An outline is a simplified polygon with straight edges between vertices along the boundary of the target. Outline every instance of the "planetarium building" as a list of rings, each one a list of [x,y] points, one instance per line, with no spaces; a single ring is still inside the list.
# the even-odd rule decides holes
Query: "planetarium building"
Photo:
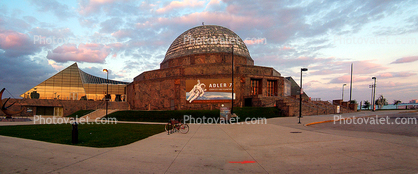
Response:
[[[231,103],[232,97],[234,97],[234,106],[274,106],[277,100],[286,95],[290,95],[290,84],[281,74],[274,69],[269,67],[254,66],[254,62],[243,40],[235,33],[227,28],[213,25],[203,25],[187,30],[176,38],[169,47],[163,60],[160,65],[160,69],[145,72],[134,78],[134,81],[127,86],[127,91],[128,101],[131,109],[148,110],[178,110],[201,109],[213,109],[218,108],[223,104]]]
[[[134,78],[132,83],[115,81],[93,76],[79,69],[76,63],[58,73],[22,94],[20,104],[28,109],[23,115],[46,115],[65,116],[82,109],[87,110],[100,110],[109,104],[109,109],[126,110],[207,110],[218,109],[223,105],[230,106],[232,102],[235,107],[251,106],[256,107],[276,107],[281,110],[283,115],[294,116],[299,115],[299,103],[300,89],[297,83],[290,77],[285,78],[277,71],[270,67],[255,66],[250,54],[244,42],[236,33],[222,26],[204,25],[189,29],[180,35],[172,42],[160,64],[160,69],[144,72]],[[302,93],[303,105],[302,115],[308,115],[336,113],[336,107],[341,105],[344,112],[349,112],[348,107],[355,111],[357,106],[349,106],[348,102],[337,100],[332,104],[326,101],[311,101],[307,94]],[[112,96],[108,104],[104,99],[106,94]]]

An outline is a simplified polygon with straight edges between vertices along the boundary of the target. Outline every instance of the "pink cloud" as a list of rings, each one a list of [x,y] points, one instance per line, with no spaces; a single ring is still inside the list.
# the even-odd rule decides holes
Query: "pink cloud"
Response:
[[[350,62],[348,61],[336,61],[332,58],[333,59],[323,59],[321,63],[321,65],[311,67],[311,69],[313,69],[318,70],[311,73],[314,75],[326,75],[333,74],[350,73],[351,62],[352,64],[353,62],[353,74],[369,74],[388,69],[388,67],[386,67],[380,64],[376,63],[374,63],[374,60],[367,60]]]
[[[304,88],[308,88],[312,86],[313,83],[322,83],[320,81],[316,80],[312,80],[308,82],[303,84],[303,85]]]
[[[206,3],[203,1],[189,0],[185,0],[183,1],[173,1],[168,4],[168,5],[163,7],[156,10],[158,14],[159,13],[165,13],[177,8],[194,7],[201,7]]]
[[[220,4],[220,0],[209,0],[211,1],[207,4],[206,9],[211,6],[218,5]]]
[[[394,77],[407,77],[411,76],[416,75],[416,73],[406,72],[396,72],[395,74],[394,72]]]
[[[377,76],[376,76],[378,80],[380,79],[384,79],[396,77],[407,77],[411,76],[416,75],[416,73],[402,72],[384,72],[386,73],[382,73]],[[349,83],[350,81],[350,75],[344,75],[339,77],[338,77],[331,80],[330,83]],[[353,77],[353,82],[361,82],[368,81],[372,82],[372,75],[371,75],[368,77],[363,76],[359,76],[354,74]]]
[[[338,77],[331,80],[330,83],[349,83],[351,79],[351,76],[349,75],[345,75]],[[359,82],[368,81],[370,80],[371,82],[371,77],[365,77],[357,76],[353,75],[353,82]]]
[[[120,38],[124,38],[131,37],[133,34],[134,33],[133,30],[129,30],[123,29],[124,30],[119,30],[111,34],[113,37]]]
[[[150,27],[154,24],[152,24],[148,21],[147,21],[143,23],[138,23],[136,24],[136,28],[140,29]]]
[[[380,77],[387,78],[393,77],[393,74],[391,73],[383,73],[379,75]]]
[[[355,61],[353,65],[353,70],[355,74],[367,74],[375,72],[382,70],[385,70],[389,68],[383,66],[383,65],[376,63],[373,62],[373,60],[365,60],[363,61]]]
[[[283,46],[281,49],[282,50],[291,50],[295,48],[291,47]]]
[[[109,46],[104,45],[100,44],[79,44],[77,48],[75,44],[67,44],[58,47],[53,50],[48,52],[47,58],[54,61],[59,62],[75,61],[80,62],[101,63],[105,62],[105,58],[109,55],[111,51]]]
[[[26,35],[18,32],[12,31],[8,31],[0,33],[0,47],[3,49],[16,49],[27,43],[29,41],[29,37]]]
[[[271,25],[271,21],[267,17],[263,18],[252,16],[241,16],[227,13],[219,12],[197,12],[178,17],[172,18],[159,17],[155,22],[163,25],[168,25],[172,24],[177,25],[185,25],[194,26],[198,23],[205,22],[205,24],[229,24],[228,28],[232,30],[240,29],[245,28],[248,26],[260,26]]]
[[[59,71],[63,69],[64,67],[62,65],[58,65],[56,62],[52,60],[48,60],[48,64],[52,66],[55,70]]]
[[[381,88],[384,87],[393,87],[402,86],[402,83],[389,81],[390,82],[382,82],[377,85]]]
[[[265,38],[259,38],[261,39],[246,40],[244,40],[244,43],[247,45],[252,45],[261,44],[265,44],[266,42]]]
[[[21,56],[24,55],[29,55],[34,53],[40,49],[40,46],[36,45],[28,35],[19,32],[7,30],[0,30],[0,49],[1,49],[5,52],[4,54],[8,56],[15,57]]]
[[[401,77],[409,77],[415,75],[416,75],[416,73],[406,72],[386,72],[381,74],[380,74],[376,77],[383,78]]]
[[[409,56],[411,57],[406,57],[400,58],[391,63],[391,64],[395,64],[404,63],[414,62],[418,60],[418,56]]]

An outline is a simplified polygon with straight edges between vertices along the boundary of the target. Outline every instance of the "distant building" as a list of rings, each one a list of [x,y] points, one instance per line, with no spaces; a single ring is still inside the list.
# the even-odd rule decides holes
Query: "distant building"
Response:
[[[111,97],[111,101],[125,101],[126,97],[126,85],[130,83],[104,79],[88,74],[78,68],[77,63],[75,63],[61,71],[34,87],[19,96],[23,98],[44,99],[72,100],[103,100],[105,96],[107,91],[108,91]],[[108,83],[108,89],[106,88]]]
[[[24,99],[11,99],[9,103],[19,103],[16,105],[12,106],[11,110],[19,110],[22,106],[27,108],[27,111],[20,114],[21,115],[41,115],[66,116],[75,112],[81,109],[88,110],[93,110],[105,108],[105,96],[107,92],[111,96],[107,108],[114,109],[129,109],[127,102],[122,102],[127,100],[126,91],[127,82],[116,81],[98,77],[91,75],[79,69],[76,62],[70,66],[66,68],[20,95]],[[0,115],[4,115],[1,112]]]
[[[413,104],[418,103],[418,99],[412,99],[414,100],[411,100],[408,102]]]

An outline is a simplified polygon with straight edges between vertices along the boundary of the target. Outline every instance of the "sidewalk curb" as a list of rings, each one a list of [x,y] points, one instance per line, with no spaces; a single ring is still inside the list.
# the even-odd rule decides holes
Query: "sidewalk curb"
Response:
[[[344,119],[332,120],[328,120],[316,122],[309,123],[304,125],[304,126],[308,126],[312,125],[325,123],[332,122],[337,122],[343,120],[354,119],[361,118],[370,117],[379,116],[377,115],[370,115],[368,116],[352,117],[342,118]]]

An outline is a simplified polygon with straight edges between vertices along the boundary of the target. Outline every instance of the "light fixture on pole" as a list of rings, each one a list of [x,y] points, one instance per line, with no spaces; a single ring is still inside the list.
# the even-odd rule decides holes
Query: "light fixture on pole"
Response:
[[[374,79],[373,90],[373,102],[372,100],[373,104],[373,111],[375,111],[376,105],[375,107],[375,102],[376,88],[376,77],[372,77],[373,81]]]
[[[368,88],[371,88],[371,98],[370,102],[373,102],[373,84],[368,86],[370,87]],[[373,103],[370,103],[369,105],[369,109],[371,109],[373,105]]]
[[[299,116],[299,120],[298,124],[301,124],[300,120],[302,116],[302,97],[303,93],[302,84],[302,72],[304,71],[308,71],[308,69],[306,68],[301,68],[301,72],[300,83],[300,101]]]
[[[351,103],[352,99],[352,93],[353,79],[353,62],[351,65],[351,73],[350,88],[350,98],[349,102]]]
[[[344,86],[348,85],[347,84],[343,84],[342,87],[342,101],[344,101]]]
[[[232,45],[232,62],[231,60],[232,64],[231,62],[232,74],[232,91],[231,106],[231,111],[230,113],[232,118],[234,103],[234,44],[230,44]]]
[[[104,70],[102,71],[107,73],[107,75],[106,81],[107,87],[105,99],[106,105],[106,114],[105,118],[107,118],[108,112],[108,100],[109,102],[108,95],[108,69],[102,69]]]

